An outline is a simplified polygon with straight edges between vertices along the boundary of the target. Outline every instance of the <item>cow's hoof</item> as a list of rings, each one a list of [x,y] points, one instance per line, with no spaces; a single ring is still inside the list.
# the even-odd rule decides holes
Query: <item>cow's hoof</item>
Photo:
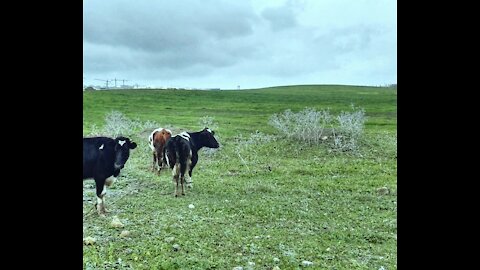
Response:
[[[107,212],[103,209],[98,209],[100,210],[97,210],[99,216],[104,217],[105,217]]]

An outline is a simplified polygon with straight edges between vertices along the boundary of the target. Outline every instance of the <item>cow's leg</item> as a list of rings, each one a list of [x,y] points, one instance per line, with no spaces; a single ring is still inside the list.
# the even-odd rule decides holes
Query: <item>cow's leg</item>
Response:
[[[160,172],[162,168],[163,158],[163,150],[160,146],[159,149],[155,150],[157,151],[157,168],[158,172]]]
[[[175,192],[174,195],[176,197],[178,197],[179,193],[178,195],[179,185],[179,175],[175,175],[173,176],[175,189],[174,192]]]
[[[185,191],[184,187],[185,183],[185,174],[182,174],[180,178],[181,184],[181,195],[185,196],[183,195],[185,195]]]
[[[185,175],[188,173],[191,162],[191,152],[190,154],[186,160],[180,162],[180,173],[181,189],[182,195],[185,195]]]
[[[97,211],[100,216],[105,216],[106,211],[105,206],[105,198],[106,190],[105,183],[105,179],[101,180],[97,179],[95,179],[96,187],[96,191],[97,201],[96,205]]]
[[[152,167],[152,171],[155,171],[156,166],[157,162],[157,158],[155,150],[153,153],[153,160]]]
[[[158,174],[160,174],[162,168],[163,158],[163,149],[158,149],[156,153],[157,158],[156,162],[156,166]]]
[[[186,181],[187,188],[193,188],[193,183],[191,175],[192,175],[192,169],[190,168],[188,172],[187,178]]]
[[[158,154],[157,150],[154,150],[153,153],[152,170],[153,171],[159,171],[158,167],[158,163],[160,159]]]
[[[175,189],[174,192],[175,192],[174,195],[176,197],[178,197],[179,175],[179,167],[177,163],[174,167],[172,172],[173,176],[173,181]]]
[[[191,159],[191,161],[188,167],[188,178],[186,183],[188,188],[193,188],[192,172],[198,160],[198,156],[194,155],[193,155]]]

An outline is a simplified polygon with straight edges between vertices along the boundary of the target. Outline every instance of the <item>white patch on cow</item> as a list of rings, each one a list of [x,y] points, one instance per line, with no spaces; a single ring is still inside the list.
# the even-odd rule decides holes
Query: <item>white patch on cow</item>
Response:
[[[207,127],[207,131],[211,133],[213,132],[208,128]]]
[[[155,133],[162,130],[164,128],[158,128],[154,130],[153,130],[149,136],[148,139],[150,144],[149,145],[152,150],[155,150],[153,145],[153,141],[154,135]]]
[[[117,179],[115,178],[117,177],[111,176],[107,178],[105,182],[106,186],[108,186],[108,187],[112,185],[112,184],[116,182]]]
[[[120,146],[124,146],[122,145],[126,143],[126,141],[125,140],[121,141],[123,140],[119,140],[118,142]]]
[[[102,144],[99,148],[99,150],[102,150],[104,148],[104,144]]]
[[[106,187],[105,184],[101,193],[102,198],[106,193]]]
[[[185,185],[189,188],[193,188],[193,182],[191,177],[187,174],[185,178],[185,181],[187,185]]]
[[[170,167],[169,158],[168,159],[168,155],[169,154],[165,155],[166,162],[168,167]]]
[[[190,136],[187,132],[183,132],[179,134],[178,135],[188,141],[190,141]]]
[[[103,199],[98,197],[97,195],[97,204],[99,204],[99,205],[103,203]]]
[[[175,164],[173,169],[172,172],[172,176],[179,175],[180,173],[180,166],[177,162],[177,164]]]
[[[153,152],[155,149],[153,144],[153,140],[150,140],[149,142],[149,146]]]

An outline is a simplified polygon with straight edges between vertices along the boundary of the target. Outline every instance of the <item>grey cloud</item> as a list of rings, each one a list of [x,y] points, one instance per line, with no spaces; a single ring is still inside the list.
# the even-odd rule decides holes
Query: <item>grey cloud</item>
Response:
[[[120,44],[135,49],[155,52],[167,50],[174,48],[191,47],[211,38],[220,39],[225,39],[252,34],[252,24],[256,18],[255,14],[246,6],[228,7],[226,2],[219,1],[214,5],[209,5],[199,1],[166,1],[161,4],[149,5],[153,1],[135,1],[134,5],[121,3],[113,5],[86,4],[84,20],[84,39],[90,43],[113,44]]]
[[[277,31],[284,29],[291,28],[297,26],[297,21],[294,13],[294,9],[289,5],[283,5],[285,6],[278,7],[266,8],[262,13],[262,17],[266,19],[270,24],[272,30]]]
[[[275,34],[269,33],[265,33],[266,37],[259,45],[258,52],[255,53],[257,57],[238,67],[244,73],[253,75],[260,74],[270,77],[294,77],[332,70],[337,70],[344,66],[346,62],[355,62],[360,60],[364,63],[383,57],[388,53],[382,50],[383,47],[391,47],[395,46],[384,42],[389,40],[385,36],[388,32],[379,26],[353,25],[349,27],[336,28],[326,31],[320,33],[316,33],[314,28],[298,26]]]
[[[372,39],[375,36],[382,34],[381,26],[376,26],[354,25],[354,26],[339,28],[335,28],[329,31],[325,34],[320,35],[315,38],[315,42],[324,45],[328,48],[334,52],[343,53],[350,52],[356,50],[361,50],[366,48],[371,45]]]
[[[220,67],[234,64],[237,58],[250,54],[243,44],[238,43],[238,39],[253,34],[252,23],[259,20],[248,5],[238,5],[233,8],[229,2],[216,1],[214,5],[208,5],[203,2],[195,1],[167,1],[159,5],[148,6],[151,1],[136,1],[135,5],[129,5],[120,3],[116,5],[107,5],[99,3],[85,5],[84,28],[84,42],[90,45],[88,50],[84,50],[86,62],[100,62],[87,65],[95,70],[110,69],[112,64],[107,64],[108,60],[132,66],[154,67],[159,66],[163,69],[180,69],[199,64],[203,65]],[[94,51],[101,50],[101,54]],[[108,47],[112,52],[107,51]]]

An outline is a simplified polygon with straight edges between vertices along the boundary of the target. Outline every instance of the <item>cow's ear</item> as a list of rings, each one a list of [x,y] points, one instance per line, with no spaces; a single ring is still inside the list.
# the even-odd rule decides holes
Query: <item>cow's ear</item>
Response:
[[[138,145],[134,142],[130,142],[129,147],[131,149],[135,149],[137,146]]]

